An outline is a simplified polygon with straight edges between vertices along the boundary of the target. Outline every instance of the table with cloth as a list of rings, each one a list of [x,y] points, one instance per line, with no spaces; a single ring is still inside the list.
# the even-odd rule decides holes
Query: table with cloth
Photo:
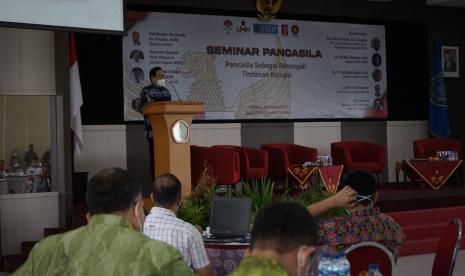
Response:
[[[338,191],[337,190],[343,169],[343,165],[317,166],[292,165],[292,166],[288,168],[289,174],[296,180],[298,184],[300,189],[304,189],[309,185],[310,179],[312,175],[317,174],[319,178],[322,182],[328,192],[334,193]]]
[[[462,169],[465,169],[463,165],[463,160],[417,160],[413,159],[411,160],[404,160],[396,162],[396,180],[397,186],[399,183],[399,175],[402,170],[403,174],[403,178],[404,186],[405,188],[407,176],[411,180],[415,182],[423,181],[427,183],[430,187],[436,190],[440,189],[454,173],[456,173],[458,168],[462,165]],[[465,176],[465,172],[461,175]]]
[[[245,253],[249,246],[249,243],[205,243],[205,246],[209,260],[210,260],[214,276],[220,276],[229,274],[237,268]]]

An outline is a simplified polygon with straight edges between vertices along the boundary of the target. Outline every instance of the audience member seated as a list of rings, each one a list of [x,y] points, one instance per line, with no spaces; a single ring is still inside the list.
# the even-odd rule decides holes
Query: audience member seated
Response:
[[[313,270],[317,265],[308,260],[315,258],[315,246],[317,243],[318,234],[316,225],[312,216],[304,207],[296,203],[290,203],[278,202],[267,206],[258,212],[251,234],[250,247],[246,257],[241,262],[237,270],[230,275],[234,276],[247,275],[271,275],[275,276],[286,275],[308,275],[307,273],[311,268],[313,263]]]
[[[178,178],[171,174],[163,174],[155,179],[152,190],[151,197],[155,206],[151,209],[150,213],[146,218],[144,226],[144,234],[153,239],[165,242],[177,248],[181,253],[186,264],[190,267],[199,275],[212,275],[211,267],[203,241],[200,232],[192,225],[176,217],[178,211],[181,203],[181,184]]]
[[[349,186],[358,193],[358,199],[354,205],[349,209],[351,213],[343,217],[338,217],[320,222],[320,229],[319,234],[321,243],[326,244],[338,251],[342,251],[353,244],[364,241],[374,241],[383,244],[392,252],[394,256],[398,256],[398,247],[404,242],[405,237],[399,225],[390,216],[380,213],[379,209],[373,206],[377,198],[376,181],[374,177],[370,172],[363,170],[355,170],[348,173],[344,178],[341,187]]]
[[[336,194],[336,195],[307,207],[307,210],[300,205],[295,203],[288,203],[280,202],[271,204],[263,209],[258,213],[252,230],[250,247],[246,258],[243,259],[237,270],[232,273],[231,276],[250,275],[311,275],[309,272],[317,273],[317,260],[315,257],[315,244],[317,237],[317,231],[312,214],[317,216],[336,207],[345,208],[353,206],[356,199],[356,192],[349,187],[346,187]]]
[[[109,168],[98,172],[90,181],[87,187],[88,224],[70,232],[48,237],[37,244],[31,252],[25,264],[16,271],[13,275],[193,275],[192,271],[186,266],[178,250],[163,242],[153,240],[140,233],[144,219],[143,205],[140,183],[123,169]]]

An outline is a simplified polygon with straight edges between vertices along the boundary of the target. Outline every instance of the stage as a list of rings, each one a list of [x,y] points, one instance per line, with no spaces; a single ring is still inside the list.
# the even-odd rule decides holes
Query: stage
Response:
[[[465,205],[465,189],[461,183],[459,184],[456,178],[450,178],[443,187],[438,190],[434,190],[429,186],[424,183],[412,182],[407,182],[404,188],[403,182],[398,185],[395,183],[385,183],[378,189],[379,193],[377,205],[384,212],[391,212],[413,210],[448,207]]]

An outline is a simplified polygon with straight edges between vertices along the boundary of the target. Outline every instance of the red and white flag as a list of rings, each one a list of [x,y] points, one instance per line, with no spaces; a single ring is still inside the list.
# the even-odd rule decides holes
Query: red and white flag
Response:
[[[69,84],[70,94],[71,128],[73,132],[74,150],[79,154],[83,149],[83,138],[81,120],[81,116],[80,109],[83,103],[81,86],[79,72],[78,68],[77,55],[74,36],[74,33],[71,33],[70,38],[69,47],[70,45],[69,58]]]

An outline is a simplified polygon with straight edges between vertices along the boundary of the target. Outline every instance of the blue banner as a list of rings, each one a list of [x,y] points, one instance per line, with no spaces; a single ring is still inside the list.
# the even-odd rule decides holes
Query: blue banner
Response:
[[[433,59],[431,76],[429,94],[429,128],[432,135],[439,138],[447,138],[449,134],[449,116],[446,91],[444,82],[443,67],[442,69],[441,49],[439,39],[436,35],[434,45]]]

